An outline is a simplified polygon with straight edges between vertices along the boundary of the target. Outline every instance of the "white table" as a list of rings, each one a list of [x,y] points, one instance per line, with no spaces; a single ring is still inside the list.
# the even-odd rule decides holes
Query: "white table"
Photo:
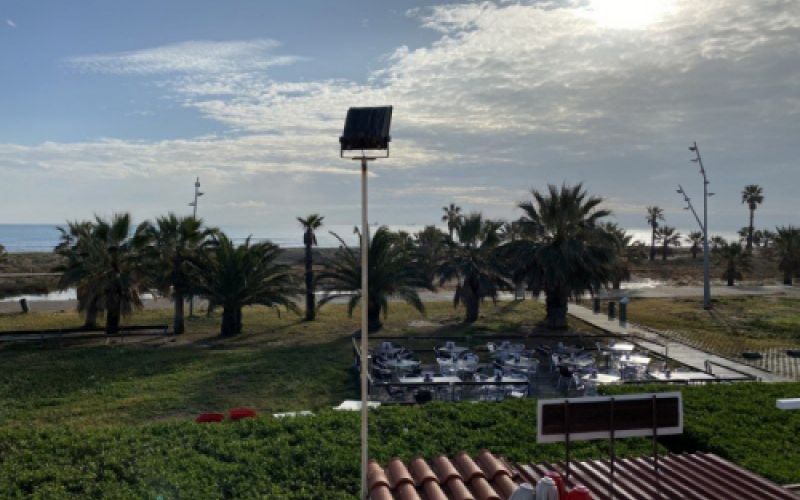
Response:
[[[674,371],[669,373],[668,377],[666,373],[658,371],[649,373],[650,376],[658,380],[684,380],[688,381],[693,380],[713,380],[717,377],[700,371]]]
[[[619,342],[609,345],[607,348],[607,350],[615,352],[632,352],[636,346],[634,344],[625,342]]]
[[[503,361],[503,366],[512,369],[527,370],[534,369],[538,368],[539,363],[537,359],[531,358],[521,358],[517,360],[513,358],[508,358]]]
[[[409,384],[422,384],[429,383],[433,384],[438,383],[460,383],[461,379],[456,376],[435,376],[430,380],[426,381],[424,377],[419,376],[415,377],[400,377],[399,380],[400,383]]]
[[[383,361],[383,364],[388,367],[397,370],[407,370],[415,368],[419,366],[420,362],[415,360],[407,359],[388,359]]]
[[[625,354],[618,358],[619,362],[624,364],[641,365],[647,365],[651,362],[651,358],[646,356],[631,354]]]
[[[592,374],[583,375],[582,380],[585,382],[589,382],[593,381],[601,385],[612,384],[620,382],[621,378],[620,376],[604,373],[598,373],[594,375]]]
[[[575,367],[584,368],[593,365],[595,361],[591,356],[582,356],[578,357],[560,357],[558,364],[562,365],[566,365]]]

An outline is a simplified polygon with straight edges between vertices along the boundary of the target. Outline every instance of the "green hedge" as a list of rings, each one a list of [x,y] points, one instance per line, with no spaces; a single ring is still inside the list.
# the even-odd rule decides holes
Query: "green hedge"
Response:
[[[315,416],[278,420],[267,417],[233,423],[196,425],[192,422],[173,422],[136,426],[128,425],[76,431],[48,426],[36,428],[0,427],[0,491],[4,497],[63,498],[69,496],[115,498],[198,498],[237,497],[314,498],[352,498],[357,489],[359,414],[325,411]],[[663,443],[674,451],[712,451],[780,483],[800,482],[800,414],[775,410],[774,398],[800,395],[800,384],[740,384],[734,385],[685,388],[686,430],[684,436]],[[453,454],[464,449],[472,454],[485,447],[514,461],[553,461],[563,459],[562,445],[536,445],[534,400],[491,403],[430,404],[423,407],[383,408],[371,414],[371,455],[384,462],[395,455],[407,459],[418,455]],[[575,443],[575,459],[606,456],[607,442]],[[622,455],[648,454],[651,446],[645,438],[620,441],[616,450]],[[643,390],[624,387],[613,392]]]

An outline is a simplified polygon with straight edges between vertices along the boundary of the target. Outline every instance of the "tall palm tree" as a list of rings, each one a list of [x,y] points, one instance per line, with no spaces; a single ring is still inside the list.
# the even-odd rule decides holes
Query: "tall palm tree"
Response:
[[[775,241],[776,233],[768,229],[762,229],[761,232],[761,243],[762,247],[767,248]]]
[[[657,232],[659,225],[659,221],[664,221],[664,213],[663,209],[657,206],[647,206],[647,214],[646,218],[647,222],[651,228],[651,236],[650,255],[649,259],[654,262],[656,253],[656,242]]]
[[[720,248],[715,254],[716,259],[724,268],[722,277],[727,281],[727,286],[734,286],[737,279],[742,280],[742,275],[741,271],[749,269],[749,256],[740,243],[728,243]]]
[[[749,222],[746,248],[748,251],[752,250],[753,242],[754,220],[754,214],[759,205],[763,203],[764,199],[763,192],[763,188],[754,184],[745,186],[742,192],[742,202],[747,204],[749,211]]]
[[[412,264],[412,256],[405,241],[384,226],[380,226],[369,241],[368,260],[368,295],[367,299],[368,329],[371,333],[382,328],[381,313],[386,317],[388,313],[389,297],[401,298],[420,312],[424,312],[424,305],[417,292],[418,288],[432,288],[419,271]],[[320,307],[337,297],[348,296],[348,314],[351,315],[361,300],[361,260],[358,248],[351,248],[335,233],[330,233],[340,241],[340,245],[332,259],[324,259],[324,268],[318,278],[319,285],[329,292],[319,302]]]
[[[191,291],[192,286],[191,277],[187,271],[187,262],[196,252],[200,251],[202,247],[214,233],[213,229],[203,228],[203,220],[192,217],[180,217],[171,212],[166,216],[157,218],[154,225],[148,222],[145,229],[152,244],[149,248],[149,257],[154,265],[150,268],[155,285],[162,294],[173,297],[174,309],[173,329],[175,334],[183,334],[185,330],[184,319],[184,299]]]
[[[712,251],[716,251],[727,243],[723,236],[717,235],[713,235],[710,240],[711,249]]]
[[[297,313],[297,308],[293,300],[297,289],[293,275],[289,266],[277,262],[282,250],[272,242],[251,243],[249,236],[243,244],[236,246],[224,233],[218,233],[212,237],[206,251],[197,253],[189,259],[189,269],[196,279],[195,290],[214,304],[223,308],[220,336],[227,337],[238,335],[242,330],[242,308],[251,305],[262,305],[273,308],[280,314],[281,307]]]
[[[632,248],[633,237],[615,223],[607,222],[599,225],[613,238],[613,243],[616,248],[614,262],[611,269],[611,278],[612,288],[616,290],[621,289],[621,281],[630,281],[631,275],[629,263],[637,258],[636,248]]]
[[[150,288],[151,282],[144,251],[149,239],[144,223],[133,231],[130,214],[115,214],[109,221],[96,216],[94,223],[82,223],[82,227],[77,227],[77,238],[62,241],[60,247],[67,262],[58,268],[63,272],[59,285],[62,289],[74,285],[78,290],[78,309],[94,307],[96,311],[106,310],[106,334],[118,333],[121,317],[128,315],[136,308],[142,307],[140,294]]]
[[[510,289],[511,285],[505,278],[505,272],[498,254],[498,246],[501,241],[499,230],[502,224],[498,222],[484,219],[480,213],[474,213],[464,218],[456,230],[458,243],[450,239],[447,257],[440,267],[440,285],[455,279],[457,284],[454,296],[454,305],[464,304],[465,310],[465,322],[474,323],[479,317],[480,305],[484,298],[489,297],[495,300],[500,289]]]
[[[441,220],[447,224],[450,239],[452,240],[456,230],[461,223],[463,216],[461,213],[461,208],[453,203],[451,203],[447,206],[442,207],[444,214]]]
[[[102,312],[102,290],[92,287],[88,280],[88,269],[90,264],[87,260],[89,256],[88,247],[91,243],[93,227],[92,221],[73,221],[64,226],[60,226],[56,229],[61,233],[60,240],[53,251],[64,259],[63,263],[56,266],[55,271],[63,272],[57,286],[61,291],[75,286],[78,310],[84,317],[83,329],[97,329],[97,315]]]
[[[438,274],[438,270],[445,256],[447,248],[445,244],[448,239],[447,235],[434,225],[428,225],[422,230],[416,233],[414,237],[413,265],[418,269],[426,283],[433,287]]]
[[[667,256],[670,250],[670,247],[681,247],[681,234],[673,227],[664,225],[658,228],[657,237],[661,244],[662,250],[662,260],[667,261]]]
[[[778,255],[779,259],[779,268],[783,273],[783,281],[785,285],[792,285],[794,277],[800,273],[800,228],[792,226],[783,226],[776,228],[776,235],[774,241],[774,248]]]
[[[700,231],[692,231],[687,237],[687,241],[691,244],[690,251],[693,259],[696,259],[698,254],[702,247],[703,241],[703,233]]]
[[[303,239],[305,251],[304,257],[305,271],[304,275],[305,283],[305,299],[306,304],[305,311],[305,321],[312,321],[315,319],[316,309],[314,290],[313,258],[312,247],[317,245],[317,241],[315,231],[320,228],[323,224],[324,217],[314,212],[305,218],[297,217],[297,220],[304,230],[304,234]]]
[[[582,296],[586,293],[594,294],[611,282],[617,247],[614,238],[600,226],[602,219],[611,213],[607,210],[599,208],[602,198],[588,196],[582,184],[571,186],[549,186],[547,192],[532,191],[533,200],[519,204],[524,213],[523,220],[526,234],[530,235],[512,244],[518,260],[525,264],[529,282],[534,292],[544,291],[546,295],[547,325],[552,328],[566,328],[568,300]]]

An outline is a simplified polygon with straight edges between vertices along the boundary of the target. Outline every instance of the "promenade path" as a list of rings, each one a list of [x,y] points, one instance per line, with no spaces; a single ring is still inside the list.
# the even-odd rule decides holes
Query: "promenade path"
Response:
[[[669,357],[700,371],[706,371],[706,361],[711,361],[713,374],[721,378],[739,378],[746,379],[746,374],[766,382],[786,382],[792,379],[698,349],[679,342],[653,329],[645,329],[630,323],[626,326],[621,326],[617,320],[609,320],[606,314],[594,314],[591,309],[580,305],[570,304],[568,314],[589,324],[610,333],[623,336],[631,336],[631,342],[653,352],[664,354],[666,345]]]

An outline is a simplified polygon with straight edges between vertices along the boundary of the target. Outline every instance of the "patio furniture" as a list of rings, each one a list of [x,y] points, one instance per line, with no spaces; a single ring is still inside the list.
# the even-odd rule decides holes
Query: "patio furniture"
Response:
[[[568,390],[569,384],[572,379],[575,372],[569,367],[565,365],[560,365],[558,369],[559,373],[559,377],[557,383],[557,388],[561,388],[562,384],[566,383]]]
[[[617,361],[622,364],[637,365],[648,365],[651,361],[650,357],[632,353],[630,354],[623,354],[618,357]]]
[[[466,347],[458,346],[452,341],[447,341],[444,346],[434,348],[435,352],[437,353],[437,357],[442,353],[448,354],[452,356],[456,356],[464,352],[470,350]]]
[[[667,370],[665,371],[649,372],[649,376],[657,380],[664,380],[662,381],[671,380],[692,381],[699,380],[714,380],[716,377],[707,373],[699,371],[689,371],[679,370],[671,371]]]
[[[627,342],[616,342],[611,344],[607,348],[607,350],[614,352],[620,353],[625,352],[631,352],[635,349],[635,345],[631,343]]]
[[[615,374],[607,373],[600,373],[596,372],[594,373],[587,374],[582,377],[582,380],[586,383],[591,382],[597,385],[606,385],[618,383],[622,380],[620,376]]]

